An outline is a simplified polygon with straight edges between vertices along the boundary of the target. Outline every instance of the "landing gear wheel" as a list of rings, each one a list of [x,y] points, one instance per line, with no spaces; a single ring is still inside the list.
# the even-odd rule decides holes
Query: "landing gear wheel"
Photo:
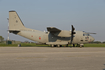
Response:
[[[68,47],[68,44],[65,46]]]
[[[75,47],[75,44],[73,44],[73,47]]]
[[[82,45],[80,45],[80,48],[82,48]]]
[[[80,43],[79,45],[78,43],[76,47],[80,47]]]
[[[54,47],[54,45],[50,45],[53,47]]]
[[[59,47],[60,47],[60,45],[56,45]]]
[[[82,48],[84,45],[85,44],[80,44],[80,48]]]

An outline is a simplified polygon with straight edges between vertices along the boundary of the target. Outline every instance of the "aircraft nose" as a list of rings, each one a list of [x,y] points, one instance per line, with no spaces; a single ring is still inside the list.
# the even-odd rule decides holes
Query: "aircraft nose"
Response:
[[[92,42],[95,40],[92,36],[91,39]]]

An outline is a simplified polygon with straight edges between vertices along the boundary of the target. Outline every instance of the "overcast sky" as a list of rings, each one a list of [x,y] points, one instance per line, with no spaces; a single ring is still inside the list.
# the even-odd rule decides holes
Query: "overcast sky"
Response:
[[[75,29],[80,31],[93,32],[97,33],[96,35],[92,35],[95,39],[97,41],[105,41],[105,0],[0,0],[0,36],[2,36],[6,39],[7,39],[8,33],[7,34],[8,27],[8,23],[7,19],[9,16],[9,12],[10,10],[14,10],[17,11],[17,12],[25,26],[26,27],[38,30],[45,31],[43,30],[47,31],[46,28],[47,27],[56,27],[62,30],[69,30],[71,29],[71,25],[74,25]],[[20,36],[12,34],[10,34],[10,38],[11,40],[24,41],[31,41]]]

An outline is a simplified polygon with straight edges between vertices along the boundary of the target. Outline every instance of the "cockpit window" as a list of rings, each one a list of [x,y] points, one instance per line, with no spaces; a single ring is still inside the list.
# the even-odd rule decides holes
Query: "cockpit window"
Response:
[[[83,36],[91,36],[88,34],[83,34]]]

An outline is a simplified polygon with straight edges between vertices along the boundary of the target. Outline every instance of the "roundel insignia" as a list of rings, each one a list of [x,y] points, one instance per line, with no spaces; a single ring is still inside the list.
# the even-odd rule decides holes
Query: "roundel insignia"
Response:
[[[33,36],[34,35],[30,36],[33,37]]]
[[[41,37],[39,35],[39,40],[41,40]]]

